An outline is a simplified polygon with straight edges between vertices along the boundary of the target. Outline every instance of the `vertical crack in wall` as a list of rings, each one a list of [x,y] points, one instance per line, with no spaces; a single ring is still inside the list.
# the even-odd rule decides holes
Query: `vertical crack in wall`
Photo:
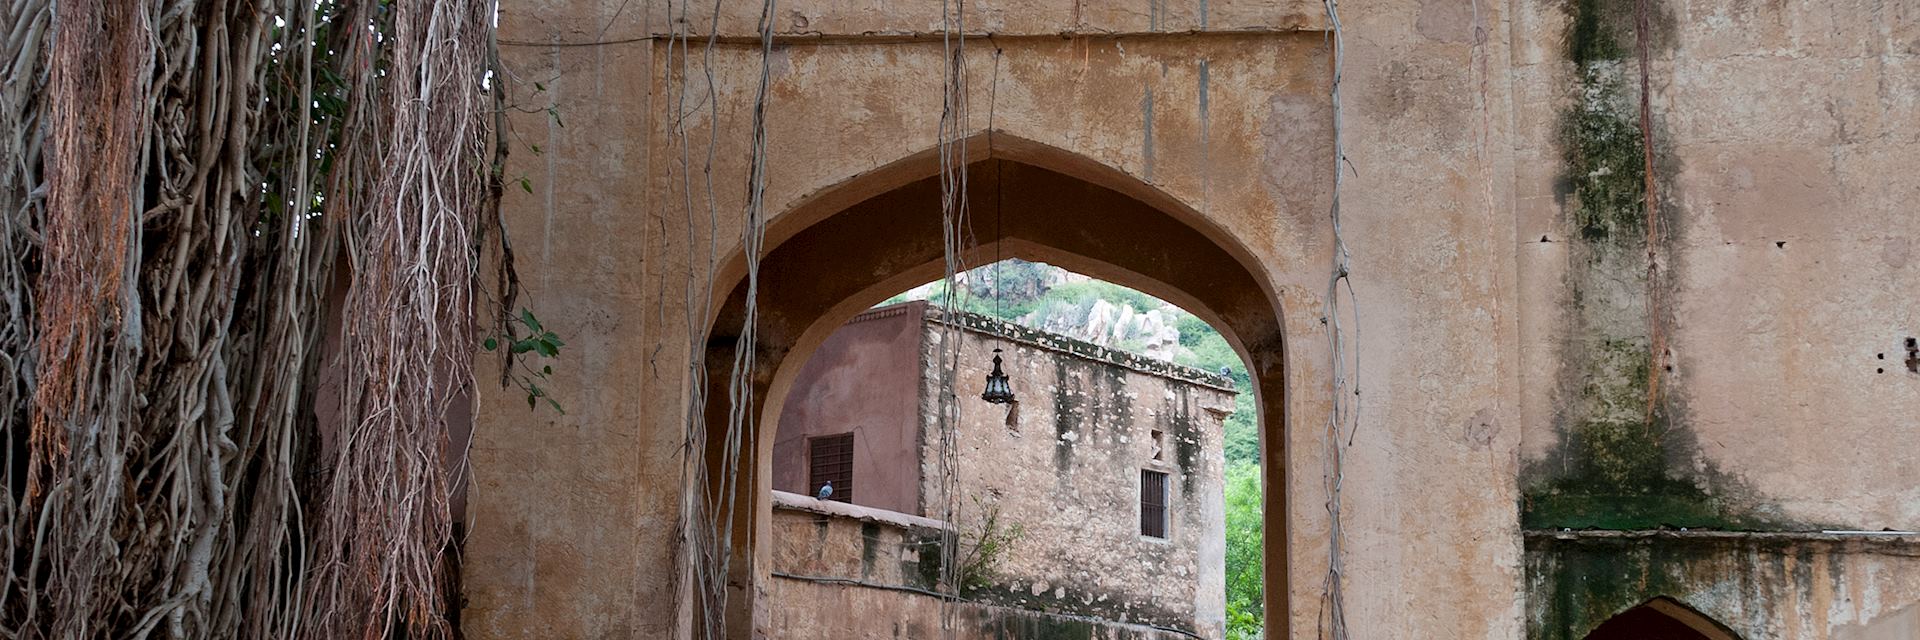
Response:
[[[1686,420],[1683,388],[1673,374],[1673,355],[1660,338],[1660,327],[1672,325],[1671,311],[1652,301],[1671,298],[1672,274],[1658,265],[1676,244],[1672,234],[1649,233],[1650,224],[1670,229],[1678,208],[1659,198],[1652,216],[1647,208],[1649,193],[1671,191],[1673,157],[1647,142],[1646,134],[1659,143],[1657,119],[1643,132],[1638,31],[1635,27],[1636,0],[1562,0],[1569,19],[1565,49],[1577,90],[1562,116],[1559,134],[1564,173],[1557,189],[1570,240],[1566,334],[1563,341],[1555,413],[1559,442],[1548,457],[1531,465],[1523,478],[1522,526],[1529,528],[1641,529],[1667,527],[1742,529],[1773,528],[1745,489],[1701,458]],[[1657,6],[1648,8],[1649,48],[1665,50],[1659,34],[1670,31],[1671,20]]]

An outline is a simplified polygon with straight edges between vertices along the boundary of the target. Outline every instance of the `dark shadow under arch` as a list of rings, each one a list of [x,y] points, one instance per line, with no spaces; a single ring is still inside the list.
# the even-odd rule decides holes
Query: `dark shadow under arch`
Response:
[[[1736,633],[1711,618],[1676,600],[1662,596],[1653,599],[1615,615],[1585,636],[1586,640],[1742,640]]]
[[[973,267],[991,261],[998,241],[1005,256],[1046,262],[1145,292],[1186,309],[1219,329],[1247,362],[1260,415],[1264,483],[1269,497],[1264,514],[1267,618],[1276,625],[1287,625],[1286,476],[1283,430],[1287,394],[1282,365],[1284,344],[1281,310],[1268,280],[1244,248],[1169,196],[1112,169],[1036,144],[998,135],[995,152],[1049,163],[1046,167],[1001,157],[983,158],[968,165],[973,245],[965,263]],[[756,598],[766,577],[771,450],[778,414],[797,371],[832,331],[854,315],[896,293],[939,277],[945,272],[940,182],[919,154],[814,197],[767,231],[769,249],[760,262],[752,407],[757,419],[739,463],[727,627],[730,637],[748,637],[768,621],[765,603]],[[729,289],[716,313],[705,355],[709,373],[708,463],[718,469],[727,421],[727,386],[745,307],[744,268],[722,272]],[[917,180],[903,180],[901,173],[917,167],[926,172]]]

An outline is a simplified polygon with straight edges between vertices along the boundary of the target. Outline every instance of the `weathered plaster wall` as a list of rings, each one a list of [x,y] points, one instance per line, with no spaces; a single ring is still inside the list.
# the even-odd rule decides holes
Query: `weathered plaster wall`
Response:
[[[1903,457],[1857,456],[1912,440],[1911,421],[1894,407],[1920,406],[1920,380],[1901,363],[1917,317],[1908,292],[1920,285],[1920,266],[1902,257],[1914,240],[1912,201],[1920,186],[1908,168],[1920,141],[1919,10],[1909,3],[1855,2],[1819,6],[1722,0],[1664,0],[1651,3],[1649,51],[1657,226],[1648,234],[1639,109],[1640,78],[1632,2],[1571,0],[1517,4],[1515,86],[1520,98],[1520,229],[1528,381],[1524,389],[1530,525],[1631,528],[1665,525],[1771,529],[1920,527],[1920,466]],[[1657,275],[1649,281],[1649,239]]]
[[[852,492],[840,495],[856,504],[912,514],[922,514],[918,459],[922,448],[919,419],[923,305],[908,305],[867,312],[838,329],[804,365],[780,413],[772,463],[773,489],[811,496],[819,489],[809,484],[807,437],[853,432],[855,444]]]
[[[1920,608],[1920,557],[1915,536],[1860,536],[1662,532],[1625,534],[1564,532],[1528,534],[1528,637],[1544,640],[1579,640],[1609,617],[1662,594],[1707,615],[1747,640],[1910,640],[1920,636],[1920,626],[1912,625]]]
[[[932,591],[939,578],[938,540],[944,523],[789,495],[775,495],[773,560],[770,596],[775,603],[770,637],[799,640],[914,640],[941,637],[942,599]],[[954,601],[955,638],[967,640],[1042,638],[1068,640],[1185,640],[1187,635],[1145,626],[1042,612],[971,601]]]
[[[1912,536],[1857,540],[1820,533],[1818,529],[1920,529],[1920,467],[1908,450],[1915,434],[1907,407],[1920,406],[1920,376],[1903,368],[1903,343],[1917,320],[1909,292],[1920,286],[1920,270],[1902,256],[1915,237],[1912,200],[1920,188],[1908,166],[1919,156],[1920,8],[1900,2],[1769,3],[1728,0],[1658,0],[1648,3],[1646,94],[1653,138],[1652,185],[1658,203],[1649,234],[1635,4],[1612,0],[1514,3],[1514,71],[1523,385],[1523,526],[1622,529],[1669,527],[1782,531],[1768,536],[1529,534],[1527,552],[1530,637],[1577,638],[1617,611],[1662,594],[1685,602],[1750,638],[1913,638],[1909,615],[1920,599]]]
[[[467,632],[474,637],[673,637],[687,628],[688,608],[667,611],[657,603],[686,602],[678,554],[687,366],[709,265],[731,260],[744,193],[749,104],[759,77],[758,51],[740,40],[724,39],[714,58],[716,120],[707,115],[705,86],[692,86],[684,103],[663,79],[689,57],[650,35],[665,26],[664,3],[551,0],[509,4],[501,19],[517,142],[509,173],[528,176],[532,194],[510,190],[505,207],[533,306],[581,354],[560,368],[554,385],[569,414],[527,414],[505,395],[482,393],[475,442],[474,536],[467,546]],[[1520,547],[1515,531],[1517,414],[1514,276],[1506,82],[1506,5],[1386,0],[1345,7],[1344,154],[1351,167],[1343,204],[1361,308],[1362,423],[1344,470],[1347,576],[1393,576],[1391,580],[1351,580],[1345,593],[1356,638],[1518,636]],[[1332,240],[1325,216],[1335,166],[1328,95],[1332,56],[1316,2],[1088,3],[1059,0],[1006,6],[994,40],[969,40],[969,133],[993,129],[1070,153],[1081,176],[1108,169],[1133,181],[1128,193],[1192,213],[1217,242],[1245,252],[1279,304],[1287,342],[1283,360],[1253,363],[1284,368],[1285,384],[1262,395],[1286,414],[1268,422],[1268,456],[1288,473],[1268,494],[1292,498],[1268,529],[1289,534],[1287,582],[1292,607],[1270,616],[1302,636],[1313,632],[1326,558],[1325,432],[1330,382],[1321,313]],[[944,56],[923,7],[800,1],[781,4],[809,22],[778,45],[769,104],[768,212],[775,217],[858,201],[893,178],[871,172],[936,146]],[[715,129],[716,253],[710,256],[705,192],[697,183],[691,211],[681,190],[681,146],[700,151]],[[1118,228],[1088,228],[1116,243],[1152,243]],[[859,21],[896,19],[906,26],[876,30]],[[721,297],[738,274],[721,273]]]
[[[1618,32],[1627,3],[1616,0],[1378,1],[1344,7],[1345,240],[1354,253],[1364,408],[1343,476],[1346,571],[1347,595],[1355,637],[1513,637],[1522,633],[1520,511],[1560,480],[1562,515],[1617,527],[1686,522],[1757,527],[1920,527],[1920,467],[1906,458],[1919,391],[1902,342],[1920,330],[1908,292],[1920,289],[1911,207],[1918,200],[1914,4],[1897,1],[1657,0],[1651,80],[1662,230],[1652,242],[1662,269],[1649,288],[1636,264],[1646,248],[1624,135],[1637,132],[1638,69]],[[504,6],[502,25],[518,142],[510,171],[530,178],[533,194],[509,192],[506,207],[535,309],[566,335],[575,355],[555,381],[569,415],[526,414],[501,394],[482,394],[475,443],[474,537],[468,546],[468,632],[476,637],[671,637],[688,618],[633,604],[684,601],[676,568],[687,369],[710,265],[731,259],[744,192],[749,102],[759,77],[758,52],[745,42],[757,7],[730,3],[714,68],[717,120],[707,116],[704,85],[680,95],[665,80],[690,54],[653,37],[670,24],[662,2],[547,0]],[[971,133],[992,127],[1136,179],[1143,194],[1193,210],[1225,242],[1251,253],[1284,309],[1286,388],[1284,424],[1268,422],[1270,459],[1286,461],[1290,504],[1292,631],[1312,634],[1326,559],[1324,432],[1330,371],[1320,318],[1331,238],[1325,215],[1333,167],[1327,39],[1313,2],[1097,3],[1035,0],[981,8],[968,60]],[[890,182],[875,171],[936,145],[943,59],[932,2],[872,4],[803,0],[782,3],[769,104],[769,210],[777,222],[806,203],[857,202]],[[701,149],[715,129],[718,231],[708,237],[704,196],[681,193],[681,148]],[[1569,48],[1568,33],[1584,14],[1588,46],[1611,24],[1615,47]],[[1643,377],[1660,376],[1659,413],[1649,419]],[[1578,523],[1535,510],[1539,526]]]
[[[805,495],[781,493],[774,496],[772,571],[790,576],[847,580],[874,585],[936,591],[942,567],[938,543],[946,525],[940,521],[829,501],[821,501]],[[807,602],[776,602],[775,609],[810,606]],[[843,615],[831,619],[850,626],[859,620]]]
[[[1017,607],[1182,629],[1212,639],[1224,632],[1224,547],[1222,418],[1233,409],[1232,395],[1216,375],[1139,357],[965,313],[951,313],[958,327],[949,328],[934,309],[923,340],[926,377],[925,473],[928,516],[943,518],[937,398],[944,393],[943,357],[958,358],[953,387],[961,402],[956,430],[957,528],[978,536],[986,510],[996,508],[1004,525],[1022,530],[988,580],[969,591],[978,599]],[[1168,473],[1168,536],[1163,540],[1140,535],[1140,472],[1145,469]],[[1004,366],[1020,402],[1014,411],[977,400],[978,389],[990,369],[994,348],[1003,349]],[[1164,447],[1156,460],[1152,432],[1161,431]]]

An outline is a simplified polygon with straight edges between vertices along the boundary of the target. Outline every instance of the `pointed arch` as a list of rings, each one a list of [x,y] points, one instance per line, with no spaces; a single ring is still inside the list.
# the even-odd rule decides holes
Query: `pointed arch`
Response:
[[[1182,307],[1219,329],[1248,365],[1259,415],[1266,507],[1265,579],[1268,619],[1287,625],[1286,459],[1283,432],[1287,405],[1282,310],[1275,289],[1251,250],[1237,238],[1182,201],[1119,170],[1074,153],[1002,134],[970,140],[968,174],[972,247],[963,258],[968,266],[992,261],[997,243],[1002,255],[1049,263],[1147,293]],[[732,638],[764,634],[770,617],[761,595],[768,571],[772,448],[784,399],[805,362],[836,328],[861,311],[901,291],[941,277],[945,269],[942,198],[936,151],[928,149],[814,194],[771,219],[760,264],[751,405],[757,419],[746,438],[732,494],[736,496],[727,627]],[[709,464],[718,466],[727,425],[727,386],[745,308],[745,258],[737,254],[721,264],[707,349]],[[706,488],[713,496],[728,492],[716,483]]]
[[[1739,635],[1710,617],[1672,598],[1660,596],[1630,608],[1608,619],[1585,636],[1586,640],[1741,640]]]

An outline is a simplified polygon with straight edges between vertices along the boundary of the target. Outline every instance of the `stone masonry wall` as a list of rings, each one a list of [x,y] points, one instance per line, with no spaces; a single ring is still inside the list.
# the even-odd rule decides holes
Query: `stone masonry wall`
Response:
[[[783,640],[921,640],[942,637],[943,599],[932,590],[938,579],[937,543],[944,523],[791,494],[775,494],[773,563],[769,597],[774,601],[771,637]],[[949,601],[955,624],[953,638],[960,640],[1046,639],[1065,640],[1191,640],[1191,636],[1166,629],[958,600]]]
[[[1035,332],[971,314],[953,313],[957,327],[948,328],[935,310],[926,325],[927,399],[940,397],[940,363],[947,340],[960,340],[954,390],[961,403],[957,430],[959,511],[956,521],[962,532],[978,532],[987,509],[997,508],[1004,523],[1021,527],[1021,534],[984,583],[970,587],[970,597],[1015,607],[1188,630],[1207,638],[1219,638],[1224,626],[1223,470],[1221,420],[1234,404],[1217,376]],[[1168,473],[1169,538],[1155,539],[1140,535],[1139,484],[1143,468]],[[1013,410],[977,399],[997,346],[1020,403]],[[929,517],[940,517],[938,407],[928,407],[927,501]],[[1165,450],[1154,457],[1152,432],[1160,431]]]

